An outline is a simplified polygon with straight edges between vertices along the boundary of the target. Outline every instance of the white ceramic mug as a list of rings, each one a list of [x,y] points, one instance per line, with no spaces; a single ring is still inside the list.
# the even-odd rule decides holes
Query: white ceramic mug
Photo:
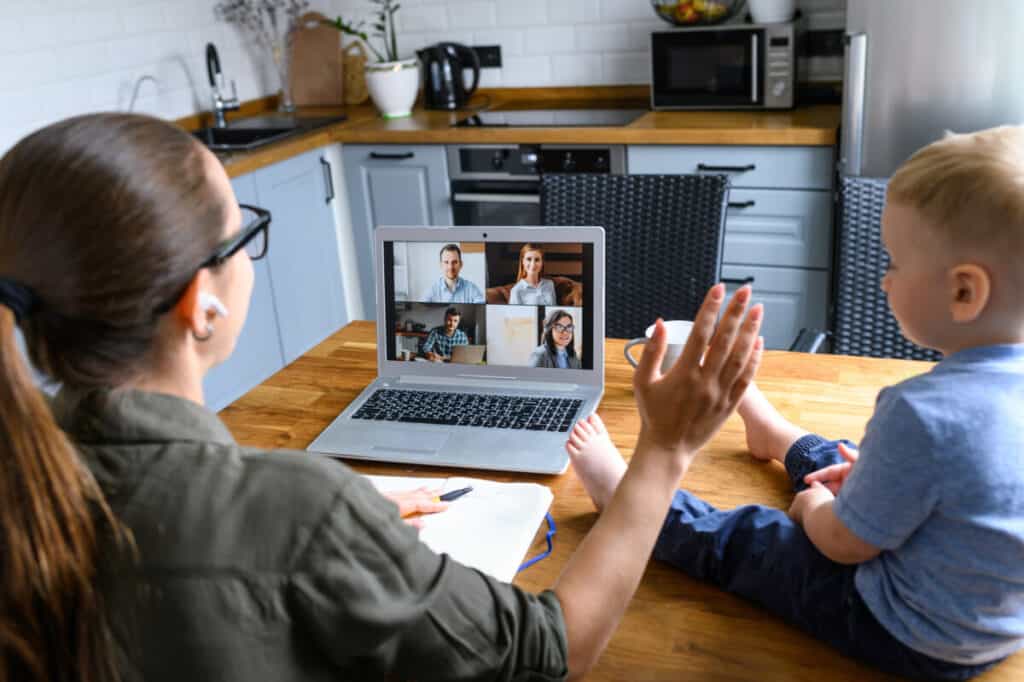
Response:
[[[661,366],[661,372],[666,373],[672,366],[681,353],[691,332],[693,325],[693,321],[677,320],[663,321],[666,328],[668,345]],[[651,324],[646,330],[644,338],[637,338],[628,342],[623,350],[627,360],[635,369],[638,364],[629,351],[633,346],[647,343],[654,332],[655,325]]]

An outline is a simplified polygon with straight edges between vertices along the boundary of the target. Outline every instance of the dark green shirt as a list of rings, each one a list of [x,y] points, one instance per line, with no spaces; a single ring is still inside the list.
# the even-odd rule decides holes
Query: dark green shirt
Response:
[[[53,410],[98,480],[117,518],[132,532],[138,553],[135,560],[114,561],[115,552],[107,549],[102,584],[125,660],[126,679],[210,681],[372,680],[391,677],[420,680],[557,680],[567,674],[567,645],[560,605],[553,592],[531,595],[432,552],[398,516],[396,506],[380,496],[366,480],[338,462],[301,452],[269,452],[239,447],[217,416],[195,403],[167,395],[127,390],[76,395],[66,391],[56,398]]]

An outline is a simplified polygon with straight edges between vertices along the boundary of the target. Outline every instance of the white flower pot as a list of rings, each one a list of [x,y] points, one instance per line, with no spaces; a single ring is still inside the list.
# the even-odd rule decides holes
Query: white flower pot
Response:
[[[419,61],[415,58],[405,60],[367,64],[365,68],[366,83],[371,98],[383,117],[390,118],[409,116],[417,96],[420,82]]]
[[[748,0],[748,7],[752,20],[756,23],[762,24],[786,22],[791,20],[795,14],[796,4],[796,0]]]

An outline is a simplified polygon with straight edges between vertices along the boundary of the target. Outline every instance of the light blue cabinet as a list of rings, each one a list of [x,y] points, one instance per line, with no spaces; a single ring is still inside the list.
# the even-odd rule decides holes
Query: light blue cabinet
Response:
[[[218,410],[229,404],[347,323],[337,230],[332,206],[333,194],[329,178],[330,168],[319,152],[313,151],[234,179],[233,184],[239,201],[266,208],[272,213],[267,257],[254,263],[255,283],[247,319],[232,355],[221,365],[212,369],[204,380],[205,401],[211,409]]]
[[[762,331],[768,349],[787,349],[803,327],[826,329],[828,316],[833,236],[833,187],[834,147],[669,146],[641,145],[627,147],[627,164],[631,174],[671,174],[722,173],[729,176],[731,185],[725,229],[722,275],[732,291],[743,281],[753,282],[755,299],[766,306]]]
[[[333,192],[327,181],[325,162],[316,151],[271,166],[254,175],[260,200],[273,214],[270,247],[267,255],[284,361],[287,365],[347,322],[336,223],[328,200],[333,200]]]
[[[253,262],[255,279],[245,323],[230,357],[207,373],[203,383],[205,402],[212,410],[219,410],[283,367],[284,363],[267,258]],[[238,202],[259,205],[254,173],[234,179],[232,183]],[[271,245],[276,245],[273,238],[279,227],[275,215],[271,230]]]
[[[342,152],[359,272],[360,292],[366,317],[375,316],[375,289],[373,251],[373,231],[376,226],[451,225],[452,219],[446,154],[444,145],[344,145]]]

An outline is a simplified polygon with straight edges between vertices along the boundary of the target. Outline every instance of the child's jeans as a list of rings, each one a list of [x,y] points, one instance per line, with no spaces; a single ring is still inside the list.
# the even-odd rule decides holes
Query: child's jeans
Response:
[[[729,511],[720,511],[681,489],[676,493],[652,556],[675,566],[691,576],[714,583],[728,592],[747,598],[848,655],[892,673],[923,679],[965,680],[989,668],[998,661],[970,667],[935,659],[913,650],[894,638],[878,623],[860,597],[853,582],[857,566],[834,563],[818,551],[801,528],[782,510],[752,504]],[[795,442],[785,457],[786,470],[797,492],[807,487],[802,478],[809,472],[844,461],[837,450],[837,441],[828,441],[816,435],[807,435]]]

